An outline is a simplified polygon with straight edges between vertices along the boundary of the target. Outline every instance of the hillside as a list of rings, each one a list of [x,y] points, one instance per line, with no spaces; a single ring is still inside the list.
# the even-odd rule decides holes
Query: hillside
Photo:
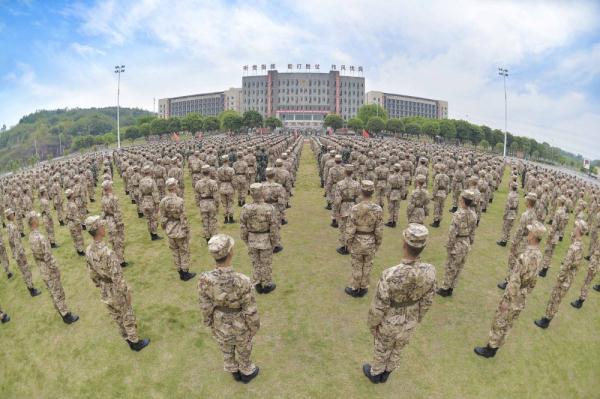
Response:
[[[93,136],[97,144],[114,142],[117,128],[116,115],[116,107],[104,107],[104,108],[41,110],[23,117],[16,126],[0,133],[0,170],[9,170],[36,161],[38,157],[42,160],[65,154],[74,149],[78,137]],[[121,128],[135,124],[138,118],[151,115],[149,111],[133,108],[120,108]],[[38,156],[36,158],[36,144]]]

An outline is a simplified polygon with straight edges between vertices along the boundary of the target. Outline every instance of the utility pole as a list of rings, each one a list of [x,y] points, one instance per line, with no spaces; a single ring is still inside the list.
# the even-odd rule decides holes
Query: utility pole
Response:
[[[115,70],[114,72],[118,75],[117,96],[117,144],[119,149],[121,148],[120,135],[120,75],[125,72],[125,65],[120,65],[122,66],[115,66]]]
[[[508,69],[504,68],[498,68],[499,72],[499,75],[503,77],[504,87],[505,109],[505,125],[504,140],[504,144],[503,157],[506,158],[507,150],[507,96],[506,83],[506,79],[508,76]]]

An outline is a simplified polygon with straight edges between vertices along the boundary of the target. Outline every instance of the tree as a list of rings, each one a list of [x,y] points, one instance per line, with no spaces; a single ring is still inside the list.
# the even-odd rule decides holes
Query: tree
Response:
[[[233,111],[225,114],[221,120],[221,128],[230,132],[240,132],[244,126],[244,122],[241,116],[237,112]]]
[[[454,124],[451,120],[444,119],[439,122],[440,132],[440,136],[444,137],[447,140],[452,140],[456,138],[456,128]]]
[[[383,118],[375,116],[372,116],[368,121],[366,125],[366,130],[370,133],[374,134],[378,134],[385,129],[385,122]]]
[[[202,130],[202,125],[203,121],[201,116],[196,113],[190,113],[181,119],[182,129],[192,133],[196,133]]]
[[[464,141],[469,140],[469,136],[471,131],[469,122],[462,120],[456,120],[455,122],[456,134],[458,139],[462,141]]]
[[[386,130],[390,132],[397,133],[403,133],[405,128],[404,123],[401,119],[395,118],[391,118],[387,120],[386,125]]]
[[[146,137],[150,136],[151,132],[151,122],[145,122],[147,123],[143,123],[138,127],[140,134],[141,137]]]
[[[410,122],[405,126],[405,130],[407,134],[412,135],[420,135],[421,133],[421,127],[418,123],[414,122]]]
[[[469,122],[469,133],[468,138],[474,145],[478,144],[481,140],[483,135],[481,127],[477,125],[471,124]]]
[[[494,147],[494,151],[501,154],[503,153],[504,146],[503,143],[499,142],[497,142]]]
[[[269,117],[265,119],[264,123],[265,127],[267,127],[273,130],[279,127],[282,127],[283,125],[282,121],[279,118],[275,117]]]
[[[440,126],[438,121],[436,120],[425,120],[422,125],[422,132],[430,136],[431,137],[435,137],[439,135],[440,133]]]
[[[4,123],[0,129],[0,132],[5,132],[7,129],[6,125]]]
[[[347,127],[357,133],[361,133],[364,127],[364,124],[362,120],[356,117],[349,119],[347,123]]]
[[[371,117],[381,117],[384,121],[388,119],[388,113],[384,108],[377,104],[370,104],[368,105],[364,105],[359,108],[357,113],[357,117],[362,120],[366,125]]]
[[[164,134],[169,133],[169,128],[168,121],[165,119],[154,119],[150,124],[150,133],[153,135],[160,135]]]
[[[137,126],[129,126],[125,131],[123,138],[132,142],[138,138],[142,136],[141,129]],[[149,128],[149,124],[145,124],[145,125]]]
[[[181,131],[181,125],[180,118],[178,117],[170,117],[168,121],[168,132],[171,133],[177,132]]]
[[[479,142],[479,147],[480,147],[485,150],[489,150],[490,148],[490,143],[486,140],[484,139]]]
[[[344,122],[341,116],[340,116],[336,114],[327,114],[324,120],[324,125],[327,127],[331,127],[334,131],[343,127]]]
[[[218,118],[214,116],[209,116],[204,119],[202,125],[202,129],[208,132],[212,132],[218,130],[220,126],[220,122]],[[241,117],[240,119],[240,125],[241,123]]]
[[[257,111],[254,110],[245,111],[242,117],[242,123],[243,127],[250,129],[259,128],[257,127],[262,127],[263,121],[262,115]]]

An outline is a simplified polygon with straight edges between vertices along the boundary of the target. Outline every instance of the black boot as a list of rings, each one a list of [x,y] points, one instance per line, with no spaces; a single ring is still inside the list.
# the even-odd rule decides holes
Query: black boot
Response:
[[[85,252],[83,251],[77,251],[77,254],[80,256],[85,256]]]
[[[263,294],[267,294],[275,290],[276,288],[276,284],[272,283],[271,284],[264,286],[262,286],[262,292]]]
[[[245,384],[249,383],[252,380],[259,374],[259,367],[256,367],[254,371],[249,375],[246,375],[242,373],[240,373],[240,382],[244,383]]]
[[[86,228],[85,224],[82,224],[81,226],[82,230],[84,230],[85,232]]]
[[[241,382],[241,373],[239,371],[235,371],[237,372],[231,373],[234,380],[239,382],[240,380]]]
[[[448,211],[451,213],[455,213],[457,211],[457,207],[453,207]]]
[[[368,288],[362,288],[360,289],[359,289],[356,295],[356,297],[364,297],[368,292]]]
[[[496,242],[497,244],[498,245],[504,247],[506,247],[507,243],[507,241],[501,240],[500,240]]]
[[[4,324],[10,321],[10,318],[8,314],[4,313],[3,317],[0,320],[1,323]]]
[[[229,220],[228,216],[225,216],[224,219],[224,224],[229,224]]]
[[[90,202],[93,203],[95,202],[95,199],[90,199]]]
[[[8,272],[7,274],[7,278],[10,279],[13,277],[13,273],[12,272]]]
[[[389,376],[391,373],[391,371],[386,371],[382,373],[380,379],[381,379],[381,383],[386,383]]]
[[[332,219],[332,221],[330,225],[330,226],[334,228],[338,228],[339,227],[338,223],[336,219]]]
[[[332,209],[331,204],[328,203],[326,207],[324,208],[327,210],[331,210]]]
[[[196,274],[197,273],[192,273],[188,271],[179,270],[180,279],[183,281],[187,281],[193,278]]]
[[[489,200],[490,205],[493,201],[493,199],[489,199]]]
[[[353,297],[357,297],[358,294],[360,290],[355,290],[350,287],[346,287],[345,289],[345,293]]]
[[[482,209],[482,212],[485,213],[487,212],[487,209]]]
[[[263,288],[261,284],[259,283],[254,286],[256,291],[260,294],[264,293],[263,292]]]
[[[65,226],[64,221],[59,221],[59,225],[62,226],[64,226],[64,224]]]
[[[120,263],[120,266],[123,268],[127,267],[129,264],[128,262],[124,261]]]
[[[549,223],[547,224],[552,225],[553,221],[552,219],[547,222]]]
[[[132,204],[136,204],[136,202],[133,198],[131,201]]]
[[[282,251],[283,250],[283,246],[279,245],[278,245],[273,249],[273,253],[278,253]]]
[[[139,212],[136,214],[138,214],[138,218],[143,218],[144,216],[144,214]]]
[[[487,358],[494,357],[498,349],[499,348],[493,348],[489,346],[489,344],[485,346],[487,347],[478,347],[474,348],[474,352],[478,355]]]
[[[151,233],[151,240],[153,241],[160,240],[163,238],[159,236],[155,233]]]
[[[51,248],[58,248],[58,245],[56,243],[52,243],[50,244]]]
[[[440,224],[440,221],[439,220],[435,220],[432,224],[429,225],[434,228],[439,228]]]
[[[381,382],[381,378],[382,374],[377,375],[373,376],[371,373],[371,365],[369,364],[364,364],[362,368],[364,374],[372,383],[377,384]]]
[[[445,289],[441,288],[439,289],[438,289],[436,293],[441,296],[444,297],[448,297],[452,296],[453,290],[452,288]]]
[[[542,319],[536,320],[535,319],[534,324],[539,327],[543,329],[547,329],[549,325],[551,320],[545,317],[540,318]]]
[[[62,316],[63,322],[67,324],[71,324],[79,320],[79,316],[75,315],[74,315],[70,312]]]
[[[385,223],[385,226],[392,228],[396,227],[395,226],[394,224],[396,224],[392,221],[387,221],[389,222]]]
[[[233,219],[233,215],[230,215],[229,218],[229,222],[230,224],[234,224],[235,222],[234,217]]]
[[[497,285],[498,288],[502,290],[506,289],[507,283],[508,282],[504,281],[498,284]]]
[[[25,235],[24,233],[20,233],[22,239],[23,237],[24,239]]]
[[[600,292],[600,284],[596,284],[598,285],[594,285],[593,288],[595,291]]]
[[[349,255],[349,252],[346,246],[343,246],[336,249],[336,250],[339,254],[344,255]]]
[[[578,299],[572,302],[571,303],[572,306],[577,309],[580,309],[583,305],[584,300],[583,300],[580,298],[578,298]]]
[[[541,277],[546,277],[548,269],[549,268],[543,268],[539,271],[538,275]]]
[[[149,345],[150,341],[149,339],[142,339],[137,342],[134,343],[128,340],[125,341],[129,344],[130,349],[137,352],[141,351],[144,348]]]
[[[559,239],[560,242],[564,241],[563,240],[563,236],[560,236]]]
[[[28,289],[31,296],[34,297],[40,295],[41,293],[40,291],[33,287]]]
[[[281,225],[287,225],[288,223],[288,221],[284,219],[281,220]]]
[[[591,260],[591,256],[589,255],[587,256],[586,256],[583,258],[587,261],[590,261]]]

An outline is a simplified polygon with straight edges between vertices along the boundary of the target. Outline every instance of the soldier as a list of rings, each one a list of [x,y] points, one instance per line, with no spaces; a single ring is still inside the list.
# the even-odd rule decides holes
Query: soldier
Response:
[[[351,208],[347,229],[348,236],[347,241],[351,256],[351,263],[352,271],[351,282],[349,286],[345,288],[345,292],[352,297],[363,297],[368,291],[371,271],[375,254],[382,242],[383,234],[383,211],[380,206],[372,202],[372,197],[375,190],[374,182],[364,179],[361,183],[361,195],[360,202]]]
[[[436,280],[435,269],[432,265],[420,262],[419,254],[425,249],[428,233],[427,228],[419,224],[411,224],[403,231],[403,258],[400,264],[384,270],[377,285],[377,289],[370,308],[367,323],[374,337],[374,355],[372,363],[363,365],[363,373],[373,383],[385,383],[392,372],[398,367],[402,349],[407,345],[416,326],[420,323],[432,304],[435,291]]]
[[[253,183],[250,187],[250,194],[253,200],[253,204],[245,204],[241,211],[240,218],[241,237],[248,247],[248,253],[253,265],[253,274],[252,281],[257,292],[263,294],[267,294],[276,289],[276,284],[273,283],[272,276],[272,264],[273,248],[278,244],[276,214],[273,206],[264,202],[263,186],[259,183]]]
[[[52,253],[49,240],[39,232],[39,218],[42,216],[33,211],[28,214],[28,223],[30,228],[29,241],[30,246],[33,257],[40,270],[40,274],[49,292],[55,307],[59,313],[64,323],[69,324],[76,322],[79,318],[77,315],[72,314],[66,304],[65,295],[61,281],[60,272],[55,259]]]
[[[200,158],[200,153],[197,149],[188,159],[188,164],[192,180],[193,187],[195,187],[198,181],[201,177],[201,169],[203,165],[203,161]]]
[[[247,181],[250,185],[251,184],[256,182],[256,158],[254,154],[252,153],[254,149],[250,148],[247,153],[243,158],[247,165]]]
[[[168,238],[169,244],[169,248],[173,255],[175,266],[179,274],[181,280],[187,281],[194,277],[196,273],[189,273],[189,260],[190,256],[189,247],[189,228],[185,210],[183,198],[176,195],[179,189],[177,180],[170,178],[165,182],[167,194],[161,201],[159,206],[160,212],[160,222],[161,226]]]
[[[64,226],[64,208],[63,206],[64,202],[62,196],[62,189],[59,180],[60,178],[58,174],[55,174],[53,180],[51,188],[51,194],[54,206],[54,208],[56,211],[60,226]]]
[[[393,165],[393,166],[388,176],[387,185],[387,196],[389,219],[385,225],[388,227],[395,228],[397,223],[400,205],[405,189],[405,180],[401,173],[401,164],[397,163]]]
[[[0,235],[0,262],[2,265],[7,275],[8,280],[9,278],[10,280],[13,276],[12,272],[10,271],[8,255],[7,254],[6,248],[3,240],[1,234]],[[3,213],[3,219],[4,217],[5,212],[1,212]]]
[[[148,231],[152,241],[159,240],[163,237],[157,235],[158,223],[158,207],[160,200],[158,189],[156,184],[152,176],[152,169],[150,165],[145,165],[142,169],[142,179],[140,179],[139,184],[140,199],[141,203],[140,206],[144,215],[147,220]]]
[[[219,194],[218,183],[210,177],[211,167],[207,164],[202,166],[201,170],[202,176],[197,182],[195,186],[196,198],[196,203],[200,211],[203,227],[204,236],[207,242],[208,242],[211,237],[217,234],[217,215],[219,208]]]
[[[125,280],[117,258],[114,253],[103,240],[106,233],[106,223],[98,216],[89,216],[85,222],[88,233],[93,237],[93,242],[86,248],[86,255],[88,270],[93,283],[100,289],[102,302],[107,305],[109,313],[119,328],[121,335],[127,342],[131,350],[139,351],[150,344],[150,339],[139,339],[137,331],[136,318],[132,308],[131,292]]]
[[[505,342],[505,340],[520,312],[524,309],[527,298],[536,285],[538,272],[541,266],[542,255],[539,246],[546,229],[542,223],[534,220],[533,224],[527,226],[528,235],[527,240],[528,245],[526,250],[518,256],[516,264],[510,275],[506,288],[498,306],[491,328],[487,345],[484,347],[476,347],[474,350],[477,355],[487,358],[495,356],[497,351]]]
[[[178,158],[173,158],[171,161],[172,165],[167,174],[168,178],[174,178],[177,182],[178,186],[177,195],[183,199],[185,186],[184,183],[184,177],[183,170],[180,166],[180,162]]]
[[[388,190],[387,183],[389,172],[387,165],[387,161],[385,157],[381,157],[379,161],[380,165],[375,168],[376,181],[375,184],[376,200],[378,205],[383,209],[384,207],[384,199]]]
[[[587,223],[583,220],[576,220],[575,227],[571,237],[572,242],[562,263],[558,274],[557,279],[546,308],[545,314],[540,320],[535,320],[535,324],[542,329],[546,329],[557,312],[562,300],[571,286],[579,266],[583,257],[583,247],[582,238],[588,231]]]
[[[0,309],[0,321],[3,325],[4,324],[10,321],[10,319],[9,315]]]
[[[477,217],[476,212],[470,208],[474,199],[474,194],[471,190],[466,190],[461,193],[458,210],[454,213],[448,237],[448,241],[446,245],[447,251],[447,258],[445,266],[445,276],[441,288],[437,290],[437,294],[443,297],[447,297],[452,296],[458,277],[464,266],[467,257],[474,242],[474,234],[476,227]]]
[[[347,223],[351,208],[355,205],[360,195],[360,184],[353,179],[352,176],[354,169],[354,165],[350,164],[346,164],[344,167],[345,178],[336,184],[334,190],[333,214],[339,227],[339,237],[340,247],[337,248],[337,252],[343,255],[348,255],[349,253],[347,245]]]
[[[424,220],[429,214],[429,194],[424,187],[426,179],[424,175],[417,175],[415,179],[415,188],[410,197],[407,208],[407,217],[409,223],[413,223],[424,224]]]
[[[243,158],[243,152],[237,152],[237,160],[233,163],[232,167],[234,171],[235,175],[233,177],[233,185],[238,197],[238,206],[240,207],[245,204],[246,197],[248,190],[248,176],[247,178],[248,170],[248,166],[246,162]]]
[[[268,155],[265,151],[265,149],[261,147],[257,155],[256,154],[257,176],[258,182],[264,182],[266,178],[265,172],[268,165]]]
[[[275,169],[274,167],[275,175],[274,180],[282,186],[285,190],[286,198],[285,197],[286,203],[286,208],[290,208],[288,201],[292,194],[291,192],[292,188],[292,180],[291,175],[283,166],[283,159],[276,159],[275,162]]]
[[[101,202],[101,217],[106,223],[106,227],[108,231],[109,241],[117,259],[121,267],[125,267],[129,265],[124,259],[124,251],[125,239],[124,224],[119,204],[118,199],[113,193],[113,184],[111,180],[107,180],[102,183],[103,194]]]
[[[552,260],[555,249],[562,236],[568,222],[568,217],[565,206],[564,206],[566,198],[561,195],[557,200],[557,208],[554,214],[549,236],[545,246],[544,255],[542,263],[542,267],[539,273],[539,277],[546,277],[549,268]]]
[[[525,250],[527,242],[528,232],[527,226],[532,225],[537,218],[535,212],[535,206],[537,199],[537,195],[534,193],[530,193],[526,195],[526,211],[521,215],[517,229],[514,234],[511,245],[510,252],[508,259],[508,273],[506,279],[497,285],[498,288],[504,290],[507,284],[508,278],[511,274],[514,266],[515,265],[519,255]]]
[[[12,254],[23,276],[23,278],[30,294],[33,297],[40,295],[41,292],[34,288],[32,281],[32,276],[30,268],[28,264],[24,249],[22,245],[21,234],[15,224],[15,213],[11,208],[5,209],[5,215],[7,220],[8,240]]]
[[[157,158],[155,164],[153,171],[153,175],[159,192],[160,200],[165,196],[165,180],[167,175],[167,171],[165,167],[160,163],[162,162],[161,158]]]
[[[267,168],[265,172],[267,181],[263,183],[263,193],[265,198],[265,202],[273,206],[275,211],[275,216],[277,227],[277,241],[273,250],[273,253],[277,253],[283,250],[283,246],[281,244],[281,237],[280,233],[281,225],[284,225],[288,223],[285,216],[286,204],[286,192],[282,185],[274,181],[275,175],[275,170],[272,168]]]
[[[458,201],[460,194],[464,188],[464,183],[466,178],[464,170],[464,163],[461,161],[457,161],[457,170],[455,170],[452,180],[452,207],[450,211],[451,213],[455,212],[458,208]]]
[[[52,217],[50,210],[50,203],[48,197],[47,191],[45,186],[40,186],[39,190],[40,196],[40,207],[41,215],[51,248],[56,248],[58,247],[56,243],[54,229],[54,225]]]
[[[448,190],[450,182],[450,179],[444,170],[445,166],[441,163],[435,165],[436,174],[434,178],[432,192],[434,205],[433,214],[433,222],[430,226],[435,228],[439,227],[442,220],[443,210],[445,201],[448,194]]]
[[[332,210],[332,206],[334,193],[334,188],[336,184],[344,178],[344,168],[342,164],[342,159],[340,154],[334,156],[334,165],[330,167],[326,175],[325,186],[327,202],[326,210]],[[331,226],[337,228],[338,226],[337,221],[332,213],[332,219]]]
[[[510,187],[510,191],[507,197],[503,219],[502,237],[498,242],[497,240],[497,245],[505,247],[510,237],[510,233],[513,226],[518,213],[519,200],[518,189],[518,185],[515,183],[511,183]]]
[[[224,224],[234,223],[232,207],[233,201],[234,189],[232,184],[232,180],[235,174],[234,169],[228,165],[229,160],[227,156],[223,155],[221,158],[223,165],[217,169],[217,173],[220,197],[224,210]]]
[[[428,163],[428,159],[424,157],[420,157],[422,158],[419,158],[419,166],[416,167],[415,172],[416,175],[421,175],[425,176],[425,185],[426,187],[428,183],[429,169],[427,165]]]
[[[209,240],[208,249],[215,260],[215,269],[201,274],[198,284],[198,289],[203,320],[206,327],[210,328],[213,336],[218,343],[223,354],[225,371],[231,373],[235,380],[246,384],[258,375],[260,369],[251,362],[252,341],[261,325],[250,279],[242,273],[234,272],[232,265],[234,240],[229,235],[219,234],[214,236]]]
[[[600,246],[597,242],[591,249],[591,256],[589,261],[588,270],[582,286],[579,298],[571,303],[573,307],[578,309],[582,307],[584,302],[587,298],[590,286],[596,275],[600,269]],[[595,290],[600,291],[600,285],[594,287]]]
[[[75,196],[73,190],[68,189],[64,192],[67,198],[67,204],[66,219],[70,234],[75,246],[76,251],[79,256],[85,256],[84,248],[84,244],[82,234],[82,223],[80,217],[80,211],[76,202],[75,201]]]

